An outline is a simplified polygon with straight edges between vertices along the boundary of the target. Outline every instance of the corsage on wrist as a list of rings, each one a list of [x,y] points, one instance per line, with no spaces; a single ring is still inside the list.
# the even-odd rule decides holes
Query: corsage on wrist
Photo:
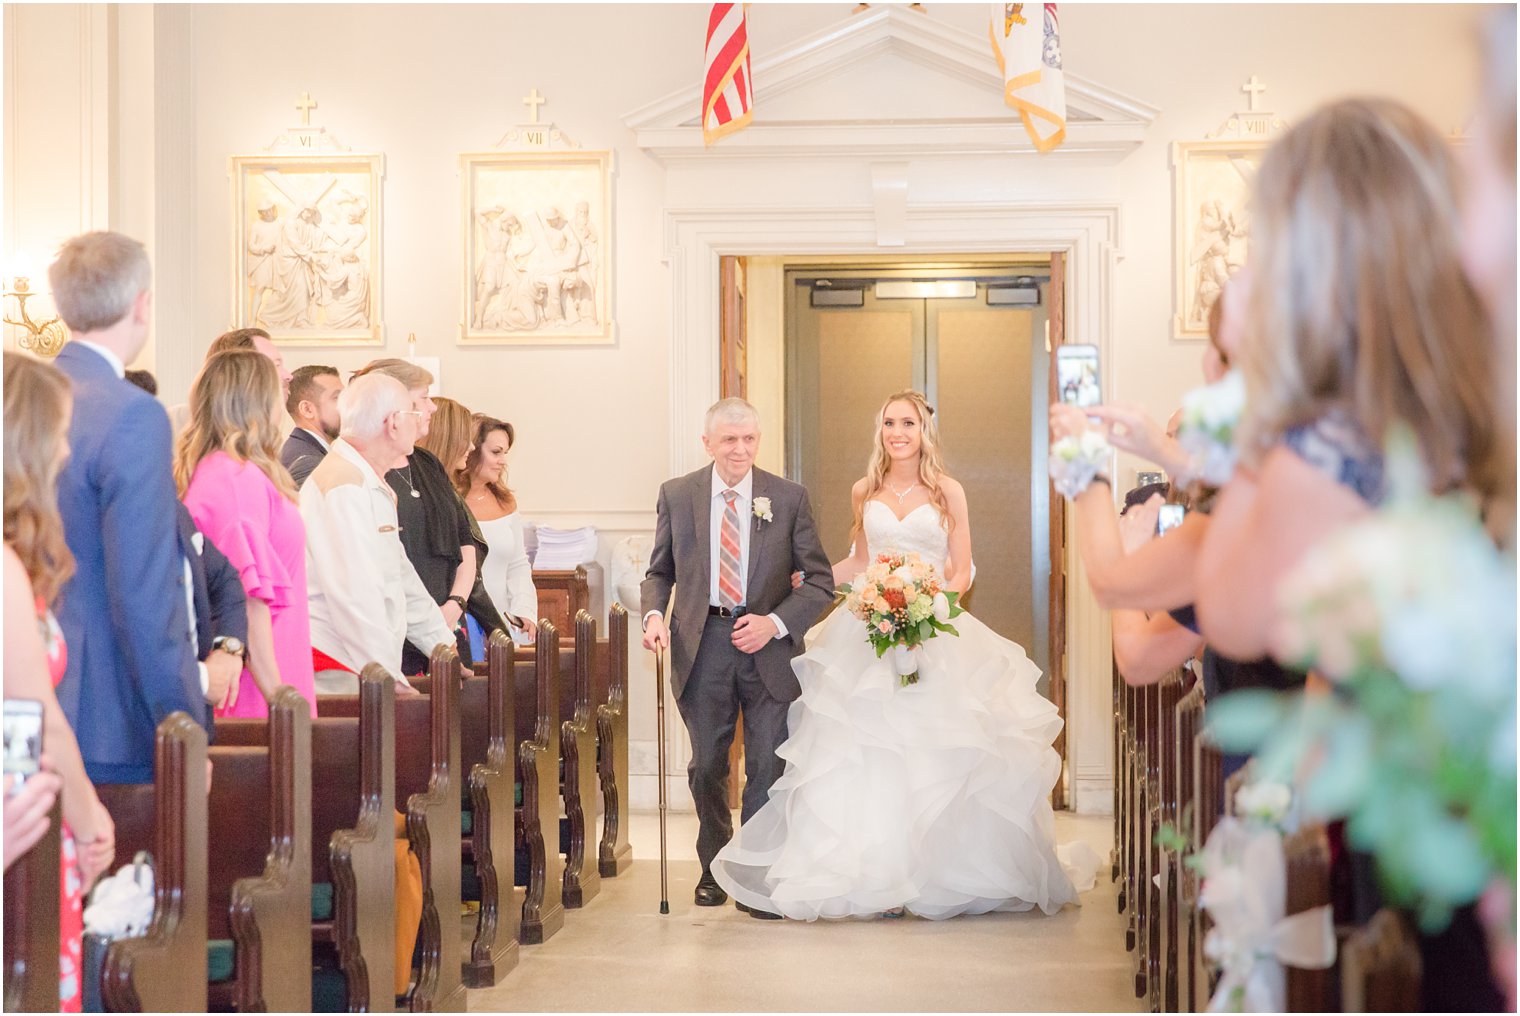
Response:
[[[1070,500],[1085,490],[1096,479],[1107,479],[1101,475],[1113,452],[1105,438],[1098,431],[1086,430],[1080,436],[1069,435],[1060,439],[1051,446],[1049,454],[1048,471],[1057,492]]]

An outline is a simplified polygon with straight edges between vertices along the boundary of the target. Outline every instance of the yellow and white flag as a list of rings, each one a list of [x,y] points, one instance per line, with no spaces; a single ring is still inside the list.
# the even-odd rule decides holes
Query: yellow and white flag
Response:
[[[992,3],[989,30],[993,50],[1003,75],[1005,103],[1018,111],[1036,149],[1043,153],[1057,148],[1065,139],[1066,111],[1057,4]]]

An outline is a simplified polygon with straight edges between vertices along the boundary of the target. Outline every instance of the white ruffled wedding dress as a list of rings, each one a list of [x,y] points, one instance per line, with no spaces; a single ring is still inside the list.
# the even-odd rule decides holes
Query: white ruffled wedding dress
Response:
[[[1099,858],[1082,842],[1057,848],[1049,796],[1061,767],[1052,743],[1063,725],[1055,707],[1035,690],[1040,671],[1019,648],[965,612],[953,621],[960,637],[941,634],[920,649],[919,683],[901,688],[889,657],[878,659],[861,622],[840,607],[807,634],[807,651],[793,662],[803,690],[788,712],[789,739],[777,751],[787,766],[762,809],[740,828],[711,864],[718,883],[739,903],[799,920],[872,916],[900,907],[923,918],[942,919],[962,914],[1039,909],[1053,914],[1094,884]],[[871,554],[913,551],[942,571],[949,543],[936,508],[925,504],[899,521],[888,506],[873,499],[865,507],[864,528]]]

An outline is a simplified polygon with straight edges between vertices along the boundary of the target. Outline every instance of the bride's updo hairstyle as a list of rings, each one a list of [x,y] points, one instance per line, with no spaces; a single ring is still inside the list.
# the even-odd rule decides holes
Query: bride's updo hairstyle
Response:
[[[887,409],[895,402],[906,402],[913,406],[920,422],[920,441],[918,481],[929,493],[930,499],[941,515],[942,524],[948,533],[953,525],[948,502],[939,481],[945,471],[933,409],[922,394],[911,389],[895,393],[887,398],[876,415],[871,454],[867,465],[865,497],[855,512],[850,539],[854,541],[862,534],[864,504],[874,498],[885,488],[890,459],[882,434]]]
[[[1268,152],[1256,177],[1253,199],[1249,297],[1241,358],[1248,396],[1239,445],[1244,463],[1255,464],[1292,428],[1333,416],[1357,426],[1371,453],[1382,453],[1393,425],[1404,424],[1418,439],[1433,490],[1469,487],[1484,495],[1492,493],[1498,471],[1491,332],[1475,291],[1464,274],[1458,252],[1456,173],[1447,141],[1404,105],[1384,99],[1348,99],[1329,104],[1286,133]]]

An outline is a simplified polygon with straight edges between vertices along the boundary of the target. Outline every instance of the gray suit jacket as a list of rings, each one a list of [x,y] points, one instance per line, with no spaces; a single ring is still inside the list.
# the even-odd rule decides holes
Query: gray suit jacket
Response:
[[[758,671],[769,693],[784,702],[799,697],[801,688],[791,668],[791,660],[802,652],[804,634],[833,600],[832,567],[820,543],[812,517],[806,488],[757,468],[753,470],[753,498],[770,498],[773,520],[768,522],[752,517],[746,588],[747,609],[752,613],[778,615],[790,634],[769,643],[755,654]],[[672,687],[679,698],[689,678],[708,614],[711,579],[712,464],[683,477],[666,482],[660,489],[655,543],[641,591],[641,617],[658,610],[666,616],[671,633]],[[795,590],[791,587],[791,574],[802,570],[805,582]],[[669,608],[674,589],[674,608]]]

